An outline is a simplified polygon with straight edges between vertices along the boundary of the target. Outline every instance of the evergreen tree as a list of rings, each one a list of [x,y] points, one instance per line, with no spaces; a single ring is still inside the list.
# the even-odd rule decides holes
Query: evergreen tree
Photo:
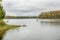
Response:
[[[5,13],[2,6],[1,5],[0,3],[0,19],[3,19],[5,17]]]

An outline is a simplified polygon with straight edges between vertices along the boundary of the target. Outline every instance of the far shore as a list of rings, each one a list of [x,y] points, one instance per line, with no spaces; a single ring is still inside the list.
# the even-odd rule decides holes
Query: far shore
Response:
[[[5,19],[26,19],[35,18],[39,18],[36,16],[6,16]]]

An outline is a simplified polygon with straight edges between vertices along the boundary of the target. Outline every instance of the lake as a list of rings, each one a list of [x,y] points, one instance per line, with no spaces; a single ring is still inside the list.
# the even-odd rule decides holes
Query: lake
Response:
[[[3,40],[60,40],[60,22],[50,22],[40,21],[37,19],[6,19],[4,20],[7,24],[12,25],[26,25],[26,27],[23,27],[23,26],[16,29],[12,29],[7,31],[3,38]],[[44,19],[43,18],[43,20],[44,20]],[[48,20],[48,19],[47,18],[47,20]]]

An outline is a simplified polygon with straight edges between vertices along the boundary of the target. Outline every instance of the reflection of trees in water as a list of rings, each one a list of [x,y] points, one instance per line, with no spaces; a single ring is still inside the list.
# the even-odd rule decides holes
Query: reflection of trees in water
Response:
[[[46,22],[42,21],[39,23],[46,26],[48,25],[52,26],[50,25],[58,27],[60,26],[60,22]]]

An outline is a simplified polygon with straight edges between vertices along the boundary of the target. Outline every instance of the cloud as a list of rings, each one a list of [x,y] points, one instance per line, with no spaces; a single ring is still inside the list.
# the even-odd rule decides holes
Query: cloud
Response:
[[[4,8],[7,12],[7,14],[16,15],[16,14],[19,15],[28,15],[29,17],[29,14],[33,15],[37,15],[36,14],[38,15],[41,11],[44,11],[48,9],[48,10],[55,9],[59,9],[60,8],[59,4],[60,6],[60,1],[58,0],[3,0],[2,5],[3,3]],[[9,12],[10,12],[10,13],[9,14]]]

